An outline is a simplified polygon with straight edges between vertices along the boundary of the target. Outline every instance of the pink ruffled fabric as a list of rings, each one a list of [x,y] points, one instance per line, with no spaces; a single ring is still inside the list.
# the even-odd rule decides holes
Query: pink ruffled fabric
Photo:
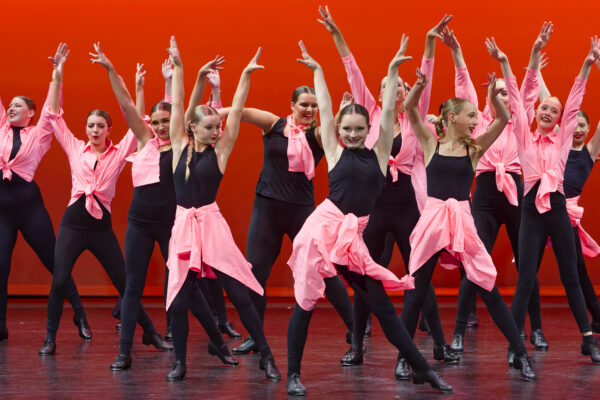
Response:
[[[478,236],[468,201],[458,201],[454,199],[443,200],[429,197],[422,212],[421,216],[410,237],[411,251],[409,265],[409,271],[412,275],[435,254],[444,248],[463,265],[468,279],[483,288],[489,291],[493,289],[497,273],[492,260]],[[445,264],[444,266],[454,268],[454,264]]]
[[[392,290],[404,290],[414,288],[414,279],[408,275],[400,279],[392,272],[374,262],[361,236],[368,222],[368,216],[359,218],[352,214],[344,214],[327,198],[308,218],[293,242],[293,251],[288,263],[293,272],[295,297],[298,305],[305,310],[312,310],[320,298],[324,297],[325,284],[323,279],[335,276],[337,272],[334,264],[347,265],[350,271],[382,281],[384,288]]]
[[[581,219],[584,211],[583,207],[579,206],[578,203],[580,196],[566,199],[566,204],[567,212],[570,218],[573,227],[577,227],[581,243],[583,254],[588,257],[596,257],[600,252],[600,247],[589,234],[585,231],[581,225]]]
[[[170,141],[162,141],[156,136],[149,140],[141,150],[132,154],[126,158],[127,161],[132,162],[132,181],[134,187],[142,186],[160,182],[160,154],[159,147],[170,143]]]
[[[289,166],[288,170],[292,172],[304,172],[306,176],[309,180],[313,179],[315,175],[315,165],[314,158],[306,137],[305,131],[306,125],[296,125],[292,115],[287,117],[287,122],[285,129],[288,139],[287,153]]]
[[[231,231],[215,202],[199,208],[189,208],[177,207],[176,216],[169,245],[169,257],[167,263],[169,270],[169,277],[167,291],[166,308],[168,309],[182,286],[190,269],[198,272],[202,276],[209,277],[214,276],[211,267],[232,277],[260,295],[265,292],[251,272],[252,266],[245,258],[235,243]]]
[[[532,181],[540,181],[540,185],[536,194],[535,201],[536,208],[541,214],[551,210],[550,200],[550,194],[558,190],[559,180],[564,177],[554,170],[548,169],[541,173],[541,176],[537,177],[532,176],[526,177],[524,183],[529,183]]]

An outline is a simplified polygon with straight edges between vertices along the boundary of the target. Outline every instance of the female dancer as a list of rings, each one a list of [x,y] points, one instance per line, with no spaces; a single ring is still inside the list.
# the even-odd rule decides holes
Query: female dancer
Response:
[[[36,170],[42,158],[49,148],[52,138],[52,129],[46,109],[51,95],[59,96],[60,85],[51,87],[37,125],[30,125],[36,113],[35,102],[24,96],[15,96],[6,111],[0,101],[0,168],[2,172],[2,178],[0,182],[0,341],[8,339],[8,331],[6,323],[7,295],[7,286],[11,263],[11,258],[19,230],[40,259],[47,270],[52,273],[54,268],[54,250],[56,239],[51,219],[46,209],[38,186],[33,179]],[[66,291],[66,296],[74,310],[74,322],[82,339],[91,340],[92,334],[87,322],[86,315],[73,279],[69,278]],[[56,68],[59,56],[66,53],[66,46],[60,43],[56,56],[51,59]]]
[[[62,52],[57,53],[55,71],[53,75],[53,92],[48,113],[55,136],[67,154],[71,168],[73,185],[70,202],[62,218],[57,237],[55,253],[55,271],[48,303],[47,332],[44,344],[39,353],[40,357],[54,355],[56,350],[56,336],[63,308],[63,302],[73,267],[80,254],[87,249],[98,259],[121,296],[125,289],[125,264],[118,241],[112,229],[110,207],[118,177],[125,164],[125,158],[135,150],[136,141],[133,133],[128,132],[118,145],[113,145],[108,138],[112,124],[109,114],[102,110],[93,110],[86,119],[86,133],[89,140],[87,144],[75,138],[66,125],[60,109],[58,92],[62,79],[62,74],[67,52],[65,47]],[[161,351],[167,347],[158,334],[145,310],[142,307],[138,321],[144,328],[145,344],[152,344]]]
[[[523,196],[523,182],[521,178],[521,165],[519,160],[516,139],[511,130],[521,122],[514,123],[510,120],[496,141],[485,153],[477,165],[476,174],[476,186],[473,196],[472,213],[478,235],[484,244],[488,253],[491,253],[500,228],[504,223],[515,257],[515,263],[518,269],[519,264],[518,251],[518,234],[521,216],[520,202]],[[453,32],[446,29],[442,34],[442,41],[451,48],[455,66],[455,91],[456,97],[467,99],[477,107],[478,103],[476,92],[471,80],[465,63],[460,45]],[[462,352],[464,347],[464,337],[469,318],[476,305],[477,288],[464,275],[459,292],[458,308],[452,350]],[[541,330],[539,287],[536,280],[536,289],[532,296],[528,307],[531,326],[531,341],[537,350],[547,350],[548,344]],[[486,106],[480,116],[473,138],[482,135],[495,117],[491,98],[486,96]],[[536,97],[537,87],[524,87],[523,107],[526,114],[533,109]],[[505,107],[510,111],[509,93],[506,82],[499,78],[496,82],[496,88]],[[533,46],[541,48],[548,42],[553,26],[545,23]],[[516,118],[521,118],[521,110],[513,113]],[[499,56],[494,52],[493,57]],[[501,59],[502,66],[505,61]]]
[[[501,329],[517,356],[514,366],[521,370],[521,378],[534,381],[536,377],[514,321],[495,284],[496,271],[491,258],[477,233],[473,218],[470,212],[469,196],[475,170],[480,159],[501,133],[510,117],[499,96],[501,90],[496,87],[495,75],[490,77],[488,92],[495,117],[484,133],[475,139],[470,138],[477,125],[477,110],[474,104],[465,99],[455,98],[446,101],[441,114],[434,125],[440,140],[425,126],[417,108],[419,97],[427,83],[425,75],[417,71],[419,78],[405,101],[405,108],[412,127],[423,148],[427,172],[428,199],[419,221],[410,237],[411,251],[409,270],[415,278],[415,288],[413,294],[406,299],[402,314],[402,318],[410,333],[414,334],[418,318],[418,314],[439,255],[444,248],[463,265],[469,284],[475,285],[485,302],[495,322]]]
[[[172,36],[169,51],[174,66],[172,119],[170,132],[173,154],[173,177],[178,207],[169,248],[169,278],[167,308],[172,307],[172,318],[176,359],[176,364],[166,378],[171,381],[184,379],[186,371],[185,357],[188,328],[187,312],[190,306],[190,291],[199,272],[202,276],[216,275],[238,312],[244,326],[256,340],[261,356],[259,365],[268,380],[279,380],[280,376],[266,339],[259,316],[249,297],[246,286],[262,294],[262,289],[251,273],[252,265],[247,262],[235,244],[230,230],[221,214],[215,201],[218,189],[230,154],[237,138],[241,114],[249,89],[250,75],[254,70],[264,68],[257,64],[261,49],[243,71],[222,136],[219,137],[220,120],[217,111],[208,106],[197,106],[186,116],[183,112],[183,69],[176,42]]]
[[[398,84],[398,66],[412,57],[404,57],[408,38],[403,36],[400,49],[390,64],[384,92],[379,137],[371,150],[365,147],[369,123],[368,111],[360,105],[349,105],[340,111],[337,123],[334,122],[331,101],[321,66],[309,56],[302,42],[300,46],[303,58],[298,61],[314,71],[316,93],[321,112],[322,143],[328,164],[330,193],[327,199],[311,214],[294,240],[292,254],[288,263],[293,271],[295,295],[297,302],[288,326],[288,368],[287,389],[289,395],[306,395],[306,390],[300,380],[300,366],[308,331],[308,327],[315,304],[323,294],[325,282],[340,273],[378,318],[386,336],[402,353],[414,368],[413,379],[414,384],[431,383],[433,387],[450,393],[453,389],[429,366],[410,338],[384,288],[402,289],[410,287],[411,281],[400,280],[391,272],[375,263],[370,256],[362,238],[362,234],[379,193],[383,186],[392,147],[394,126],[394,107]],[[341,146],[337,139],[338,133],[345,147]],[[359,336],[355,327],[353,342]]]
[[[543,252],[542,248],[550,237],[556,258],[562,282],[566,292],[569,305],[583,336],[581,350],[582,355],[590,355],[593,362],[600,365],[600,351],[594,339],[583,295],[577,275],[577,259],[572,227],[567,211],[563,185],[565,166],[572,143],[572,137],[577,121],[577,114],[583,99],[586,82],[593,63],[600,55],[600,41],[596,38],[592,38],[591,49],[572,88],[564,108],[556,97],[550,97],[541,102],[536,111],[537,130],[532,133],[526,125],[513,130],[517,138],[518,149],[523,171],[525,184],[519,240],[519,275],[511,312],[519,328],[523,328],[526,309],[532,292],[538,265]],[[528,68],[525,79],[534,81],[538,79],[538,67],[541,49],[534,47],[533,63]],[[514,103],[521,99],[511,99],[511,108],[519,107]],[[554,130],[560,120],[560,129]]]
[[[403,103],[406,94],[404,83],[400,82],[396,98],[395,107],[394,140],[384,187],[376,202],[364,234],[364,239],[371,255],[377,263],[386,267],[389,260],[384,249],[387,235],[392,234],[400,250],[407,272],[410,252],[409,237],[419,218],[420,214],[411,178],[416,153],[420,150],[405,113]],[[370,121],[370,131],[365,146],[371,148],[379,136],[379,122],[382,110],[366,86],[364,79],[352,54],[328,9],[320,7],[321,22],[332,35],[339,53],[343,60],[355,103],[362,105],[369,111]],[[443,334],[434,288],[430,285],[423,311],[434,340],[433,358],[455,364],[461,358],[455,353],[450,351]],[[368,312],[368,308],[359,297],[354,299],[354,304],[358,336],[356,349],[351,348],[341,361],[342,365],[357,365],[363,362],[362,345]],[[444,16],[443,20],[427,33],[426,46],[421,67],[431,81],[433,73],[433,58],[435,51],[435,40],[453,16]],[[431,83],[419,103],[420,117],[425,118],[429,105]],[[411,379],[407,368],[397,368],[395,372],[398,379]],[[380,101],[387,82],[385,77],[381,84]],[[415,173],[414,180],[419,181]]]

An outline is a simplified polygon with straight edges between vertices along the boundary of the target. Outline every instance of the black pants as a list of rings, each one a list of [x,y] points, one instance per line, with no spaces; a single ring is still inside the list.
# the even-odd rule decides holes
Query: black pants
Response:
[[[157,241],[165,262],[168,258],[168,246],[172,228],[172,224],[140,222],[129,218],[125,238],[125,263],[126,283],[125,292],[122,299],[120,317],[122,326],[121,331],[121,354],[129,354],[132,346],[136,323],[140,315],[142,294],[144,288],[149,264],[154,248],[154,243]]]
[[[186,362],[187,346],[187,340],[189,329],[188,311],[191,310],[193,315],[196,317],[203,327],[210,339],[218,348],[225,344],[224,340],[216,325],[205,296],[199,286],[196,272],[190,271],[187,276],[183,285],[169,308],[173,331],[173,341],[176,360]]]
[[[407,330],[396,312],[393,304],[386,293],[381,282],[364,275],[360,275],[350,271],[346,266],[335,265],[337,270],[355,291],[355,296],[359,296],[378,319],[386,337],[405,357],[414,370],[419,371],[430,369],[428,364],[414,344]],[[307,338],[308,328],[313,311],[306,311],[296,304],[288,325],[288,376],[294,373],[300,373],[303,352]],[[356,328],[353,337],[359,337]],[[325,283],[333,278],[326,278]]]
[[[225,300],[223,292],[223,288],[217,279],[204,278],[200,278],[198,283],[208,303],[212,314],[216,319],[219,325],[225,325],[228,321],[226,310]]]
[[[253,266],[252,271],[255,277],[264,289],[272,268],[280,252],[284,235],[287,235],[292,242],[308,217],[314,210],[313,205],[298,205],[265,197],[258,194],[255,197],[248,234],[246,254],[248,260]],[[339,277],[334,277],[327,286],[325,294],[343,320],[349,330],[353,331],[352,307],[351,302],[344,285]],[[262,322],[266,308],[266,289],[265,294],[261,296],[250,290],[250,295]]]
[[[592,331],[583,294],[579,282],[577,271],[577,260],[573,230],[566,208],[566,200],[564,195],[558,192],[550,193],[551,210],[542,214],[535,208],[535,198],[539,185],[539,181],[523,199],[521,224],[519,235],[519,274],[516,290],[511,309],[514,318],[519,329],[523,328],[526,310],[534,287],[537,271],[542,255],[539,250],[546,244],[548,237],[550,238],[557,262],[562,283],[565,289],[569,306],[582,333]]]
[[[495,172],[484,172],[477,177],[475,190],[473,195],[472,212],[477,232],[487,250],[491,255],[500,227],[504,224],[510,241],[515,260],[517,271],[519,267],[518,237],[521,218],[521,208],[510,204],[505,194],[497,189]],[[461,284],[455,328],[453,333],[463,335],[464,337],[469,313],[474,312],[476,306],[477,292],[477,285]],[[539,283],[536,276],[533,292],[528,307],[531,330],[541,329],[541,321]],[[523,184],[520,174],[510,173],[516,184],[518,203],[522,204],[523,192]],[[461,280],[467,279],[463,275]]]
[[[51,289],[48,301],[47,322],[47,339],[55,342],[60,319],[63,309],[63,301],[67,291],[69,279],[76,260],[83,251],[88,250],[96,257],[107,273],[112,283],[122,297],[125,291],[125,264],[119,243],[112,229],[99,231],[76,229],[60,226],[57,237],[55,251],[55,266]],[[138,320],[146,333],[153,334],[157,333],[150,318],[142,305]]]
[[[578,227],[573,227],[573,233],[575,241],[575,245],[577,256],[577,269],[579,281],[584,297],[588,311],[591,313],[593,321],[600,321],[600,304],[593,285],[588,275],[582,250],[581,241],[579,236]]]
[[[54,267],[54,251],[56,239],[51,220],[38,190],[29,201],[13,205],[1,205],[0,210],[0,329],[6,327],[7,293],[7,285],[10,271],[12,254],[16,241],[19,230],[26,241],[34,251],[47,270],[53,273]],[[73,308],[77,319],[87,318],[73,279],[69,277],[66,283],[65,296]]]
[[[405,176],[408,181],[405,190],[389,190],[383,193],[378,200],[378,204],[370,215],[368,224],[363,234],[364,240],[374,261],[383,266],[387,267],[389,263],[388,236],[392,235],[401,253],[406,272],[408,273],[409,258],[411,249],[409,239],[412,232],[419,219],[420,214],[412,186],[410,182],[410,176]],[[434,286],[430,283],[422,311],[428,323],[435,346],[442,346],[446,344],[440,318]],[[359,335],[358,340],[360,345],[363,337],[369,312],[361,297],[354,297],[354,310],[355,322]],[[378,205],[384,200],[386,206]],[[393,207],[388,205],[393,203]]]

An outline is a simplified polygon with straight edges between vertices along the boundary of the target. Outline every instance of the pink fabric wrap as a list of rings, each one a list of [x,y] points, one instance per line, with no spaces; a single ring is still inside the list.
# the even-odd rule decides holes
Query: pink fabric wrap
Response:
[[[375,263],[371,257],[362,237],[362,233],[367,225],[368,217],[357,217],[353,214],[343,214],[329,199],[325,199],[308,218],[294,240],[292,254],[288,262],[294,277],[294,290],[297,303],[305,310],[312,310],[320,298],[324,297],[325,284],[323,279],[335,276],[337,272],[334,264],[347,265],[350,271],[382,281],[384,288],[392,290],[404,290],[414,288],[414,279],[407,275],[401,279],[387,269]]]
[[[411,251],[409,265],[409,271],[412,275],[435,254],[444,248],[463,265],[468,279],[486,290],[491,291],[494,286],[497,273],[492,260],[485,248],[477,233],[473,218],[470,212],[469,202],[450,199],[443,201],[435,198],[429,197],[423,210],[421,216],[410,237]],[[452,264],[444,264],[445,266],[456,267]]]
[[[566,199],[566,204],[567,212],[570,218],[573,227],[577,227],[581,243],[582,251],[583,254],[588,257],[596,257],[600,252],[600,247],[588,233],[581,227],[581,219],[584,211],[583,207],[579,206],[578,203],[580,196]]]
[[[132,181],[134,187],[142,186],[160,182],[160,154],[159,150],[160,145],[158,137],[155,137],[149,140],[141,150],[132,154],[126,158],[127,161],[132,162]]]
[[[537,209],[541,214],[551,210],[550,199],[550,194],[558,190],[559,180],[564,177],[555,170],[546,170],[537,176],[529,176],[524,179],[524,184],[534,185],[539,179],[540,183],[535,199],[535,204]]]
[[[167,311],[181,288],[187,276],[189,270],[198,271],[201,275],[210,277],[213,273],[211,267],[237,280],[258,294],[263,295],[264,291],[252,273],[252,266],[245,258],[235,243],[229,227],[215,202],[199,208],[189,208],[177,207],[176,216],[169,245],[169,257],[167,263],[169,270],[166,304]]]
[[[292,115],[287,117],[287,122],[284,129],[287,134],[288,140],[287,154],[289,167],[288,170],[292,172],[304,172],[306,176],[311,181],[315,175],[315,165],[314,158],[306,137],[305,131],[306,125],[296,125]]]

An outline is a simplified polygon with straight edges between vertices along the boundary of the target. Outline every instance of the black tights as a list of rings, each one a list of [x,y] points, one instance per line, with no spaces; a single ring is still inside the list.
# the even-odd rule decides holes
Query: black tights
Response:
[[[378,319],[386,337],[403,355],[415,371],[422,371],[431,368],[414,344],[407,330],[396,312],[393,304],[386,293],[381,282],[364,275],[357,274],[348,270],[346,266],[335,265],[337,270],[355,291],[355,296],[359,296]],[[294,373],[300,373],[302,356],[307,338],[308,328],[313,311],[306,311],[296,304],[288,325],[288,376]],[[355,328],[353,337],[357,337],[358,333]],[[334,278],[325,278],[325,283],[329,280]]]
[[[60,225],[56,242],[55,255],[55,266],[51,289],[48,301],[47,322],[47,334],[46,339],[54,342],[63,309],[63,301],[67,292],[69,280],[76,260],[83,251],[88,250],[96,257],[107,273],[112,283],[122,297],[125,290],[125,264],[119,243],[112,229],[97,231],[67,228]],[[138,321],[147,334],[157,334],[150,318],[142,305]]]
[[[212,315],[216,318],[219,325],[225,325],[228,321],[226,310],[225,300],[223,292],[223,288],[217,279],[204,278],[200,278],[198,283],[209,305]]]
[[[593,285],[588,275],[579,235],[578,228],[574,226],[573,231],[577,256],[577,269],[579,281],[587,307],[594,321],[600,321],[600,304]]]
[[[572,226],[566,210],[566,203],[565,196],[557,191],[550,194],[551,210],[542,214],[535,208],[535,196],[539,186],[539,181],[523,199],[521,224],[519,235],[519,259],[520,265],[517,286],[511,309],[512,314],[519,329],[523,328],[526,310],[533,288],[541,258],[540,249],[544,247],[549,236],[551,241],[556,258],[562,283],[565,289],[569,306],[582,333],[591,332],[591,327],[583,294],[579,282],[577,271],[577,258]]]
[[[7,285],[10,271],[12,254],[17,238],[18,230],[26,241],[31,247],[49,272],[53,274],[54,266],[54,251],[56,239],[51,220],[38,191],[31,200],[17,205],[1,205],[0,210],[0,329],[6,329],[7,291]],[[73,279],[68,277],[65,295],[73,308],[77,319],[87,318]]]

